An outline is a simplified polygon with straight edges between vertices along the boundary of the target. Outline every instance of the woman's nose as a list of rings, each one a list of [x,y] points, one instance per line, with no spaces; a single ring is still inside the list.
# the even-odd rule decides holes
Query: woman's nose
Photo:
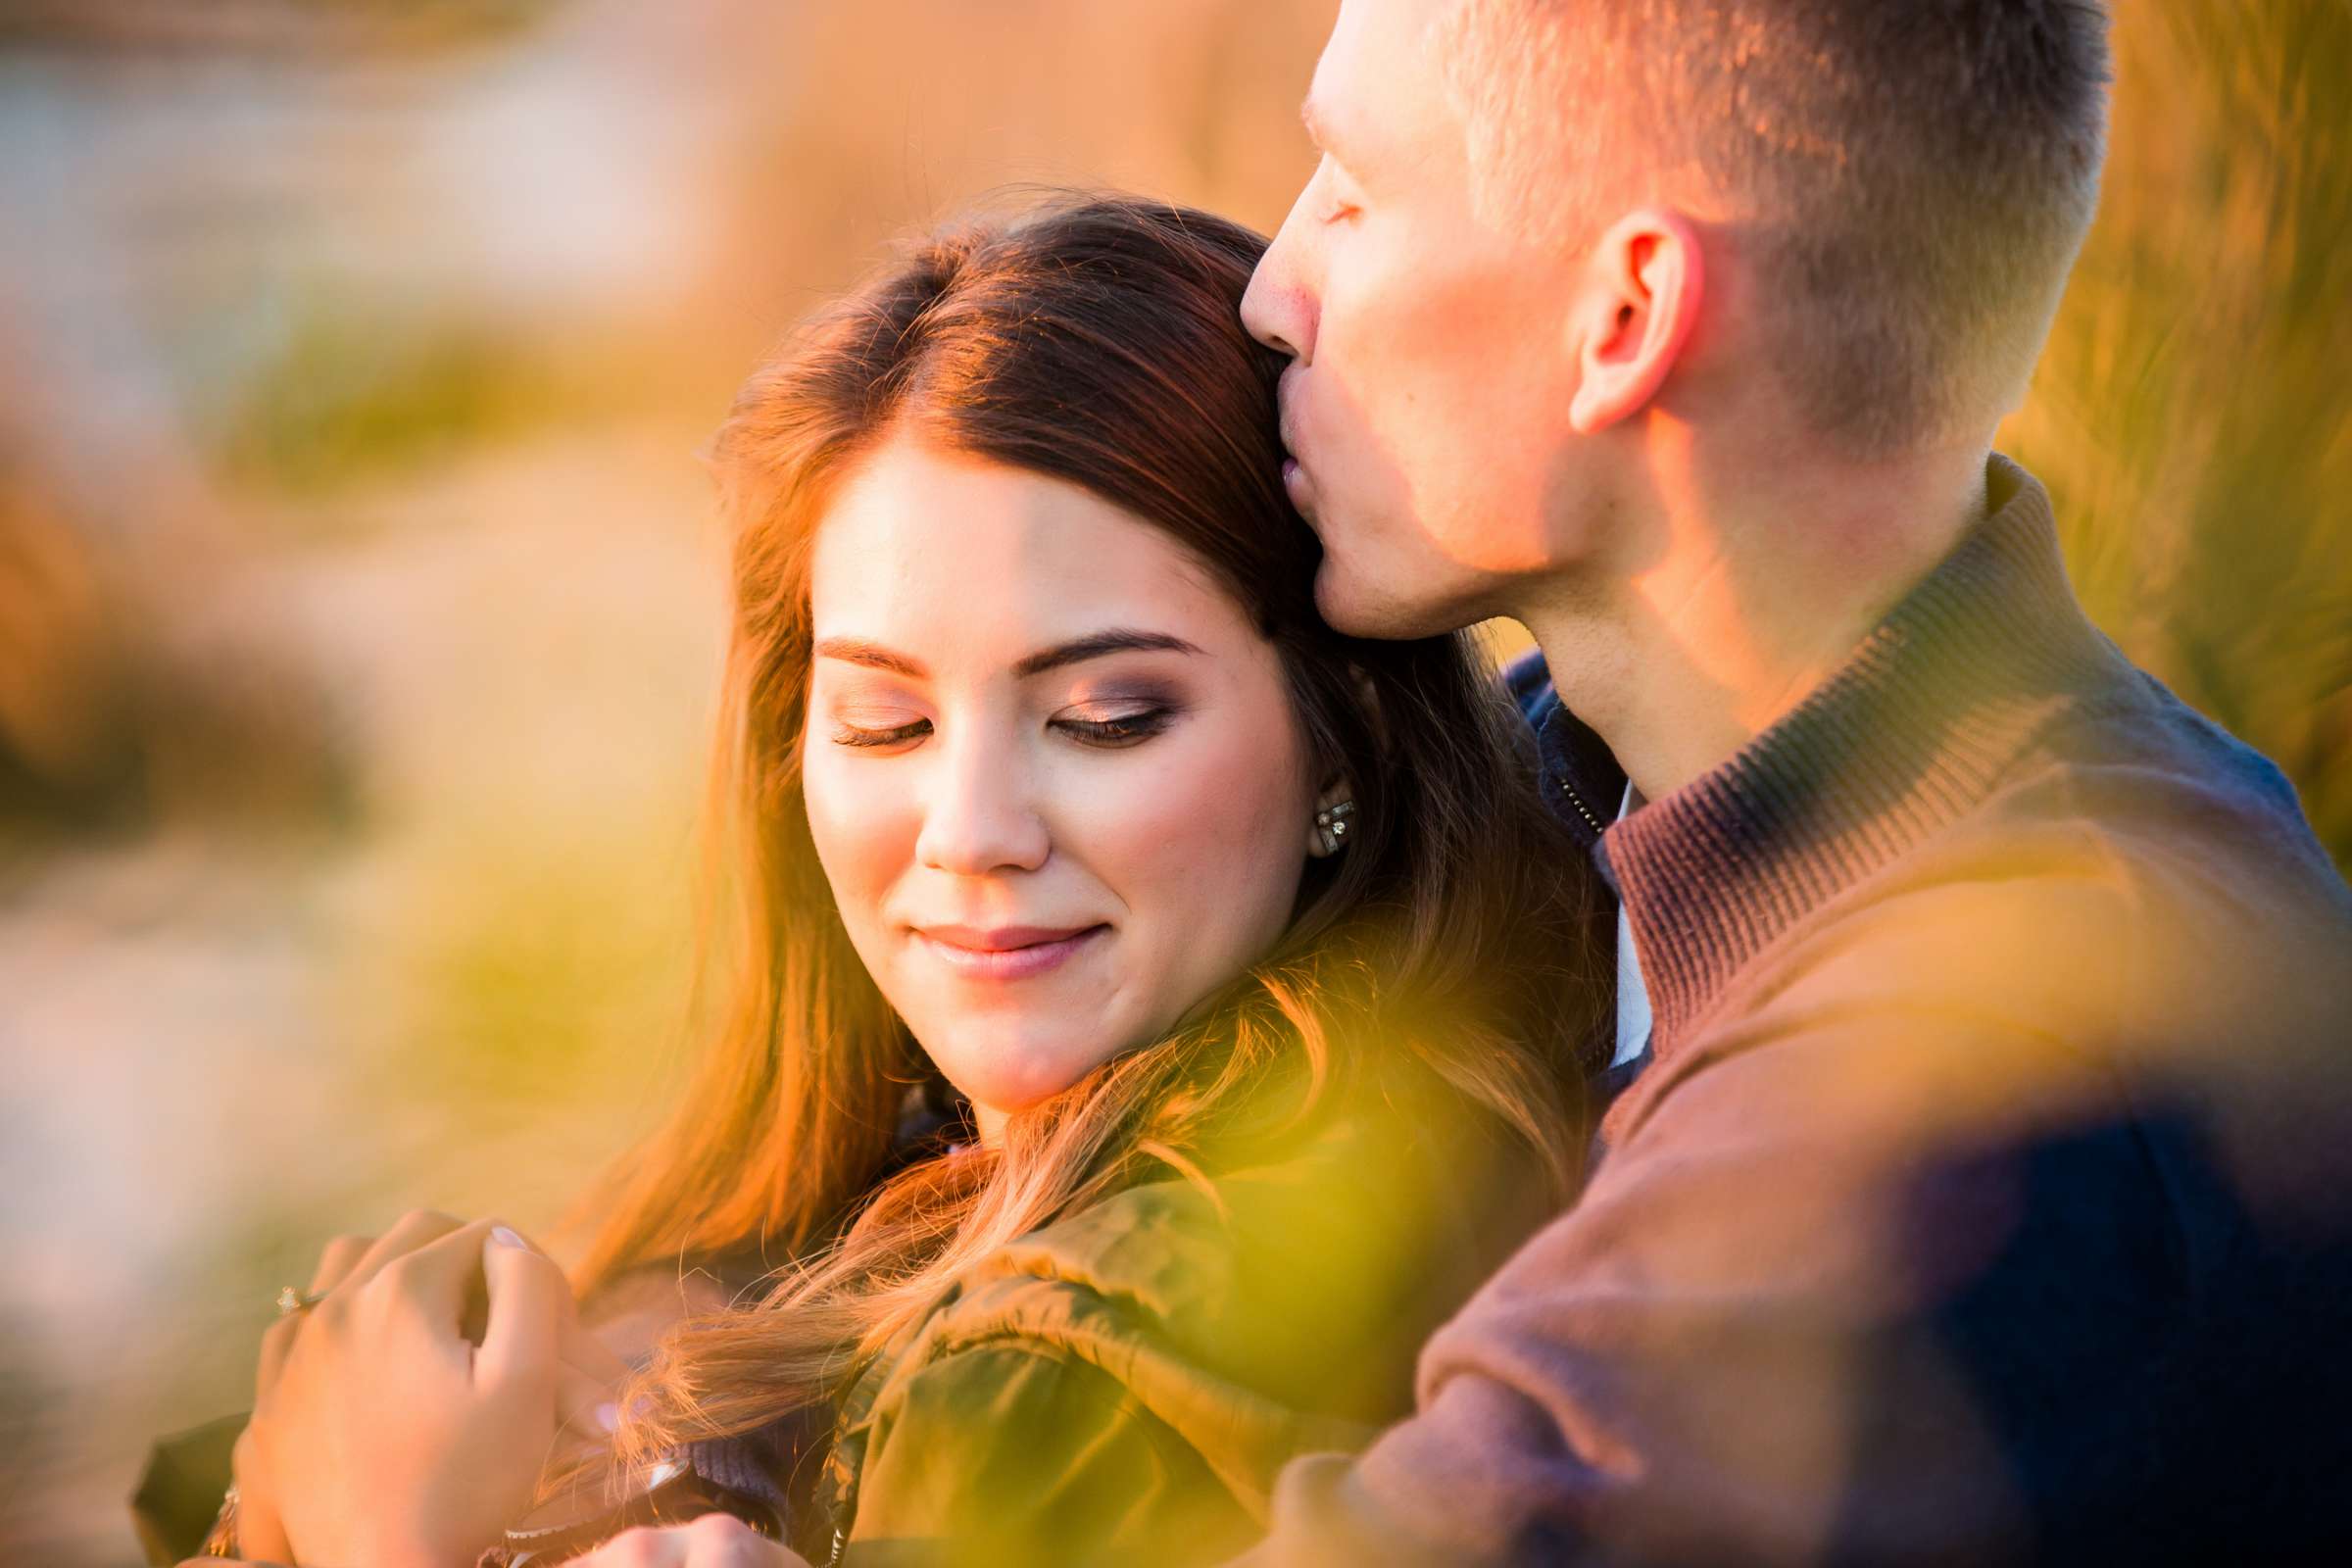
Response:
[[[1051,841],[1018,760],[1000,748],[968,745],[951,750],[933,783],[916,845],[917,859],[926,866],[960,876],[979,876],[1013,870],[1034,870],[1046,862]]]

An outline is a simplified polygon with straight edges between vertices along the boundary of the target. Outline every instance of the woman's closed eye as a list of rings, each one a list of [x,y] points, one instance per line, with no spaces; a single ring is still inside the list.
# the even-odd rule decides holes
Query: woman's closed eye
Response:
[[[1115,749],[1136,745],[1164,731],[1177,715],[1174,707],[1156,704],[1141,706],[1101,706],[1066,710],[1050,720],[1051,728],[1088,747]],[[837,720],[830,738],[836,745],[871,749],[906,746],[929,736],[934,725],[925,717],[893,724]]]
[[[929,719],[916,718],[905,722],[857,724],[844,719],[836,721],[831,738],[834,744],[851,747],[873,748],[897,746],[920,739],[931,730]]]
[[[1055,728],[1084,744],[1111,749],[1135,745],[1164,731],[1178,714],[1171,705],[1156,704],[1092,705],[1065,710],[1052,720]]]

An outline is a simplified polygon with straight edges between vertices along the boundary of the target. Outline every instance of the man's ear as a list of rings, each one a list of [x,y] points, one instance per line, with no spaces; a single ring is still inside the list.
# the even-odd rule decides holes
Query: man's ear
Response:
[[[1592,435],[1639,412],[1654,398],[1672,370],[1695,321],[1704,294],[1704,260],[1695,227],[1684,216],[1669,209],[1647,208],[1629,214],[1610,228],[1594,248],[1571,321],[1578,340],[1580,385],[1570,407],[1570,424],[1579,434]]]

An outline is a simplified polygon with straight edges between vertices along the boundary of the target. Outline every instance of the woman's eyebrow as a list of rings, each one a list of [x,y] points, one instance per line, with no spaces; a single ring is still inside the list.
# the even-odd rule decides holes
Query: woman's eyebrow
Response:
[[[1200,656],[1200,648],[1173,635],[1127,628],[1114,628],[1073,639],[1027,656],[1014,666],[1014,674],[1023,679],[1063,666],[1118,653],[1142,651],[1161,651]],[[919,661],[886,646],[865,639],[836,636],[816,641],[811,655],[888,671],[917,679],[928,678],[928,671]]]
[[[817,641],[812,648],[813,657],[826,658],[893,672],[918,679],[925,678],[928,672],[920,662],[906,655],[874,642],[852,637],[830,637]]]
[[[1168,634],[1123,628],[1102,631],[1062,643],[1026,657],[1013,667],[1016,675],[1024,679],[1059,667],[1117,653],[1140,651],[1162,651],[1198,655],[1202,651],[1187,641]]]

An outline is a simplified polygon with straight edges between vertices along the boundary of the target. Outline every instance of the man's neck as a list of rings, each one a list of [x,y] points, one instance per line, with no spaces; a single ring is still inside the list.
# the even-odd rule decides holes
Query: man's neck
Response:
[[[1983,453],[1948,452],[1773,488],[1688,483],[1682,497],[1627,523],[1602,558],[1538,586],[1515,611],[1543,648],[1560,701],[1606,742],[1642,799],[1659,800],[1719,765],[1800,702],[1846,660],[1886,612],[1948,554],[1984,509]]]

